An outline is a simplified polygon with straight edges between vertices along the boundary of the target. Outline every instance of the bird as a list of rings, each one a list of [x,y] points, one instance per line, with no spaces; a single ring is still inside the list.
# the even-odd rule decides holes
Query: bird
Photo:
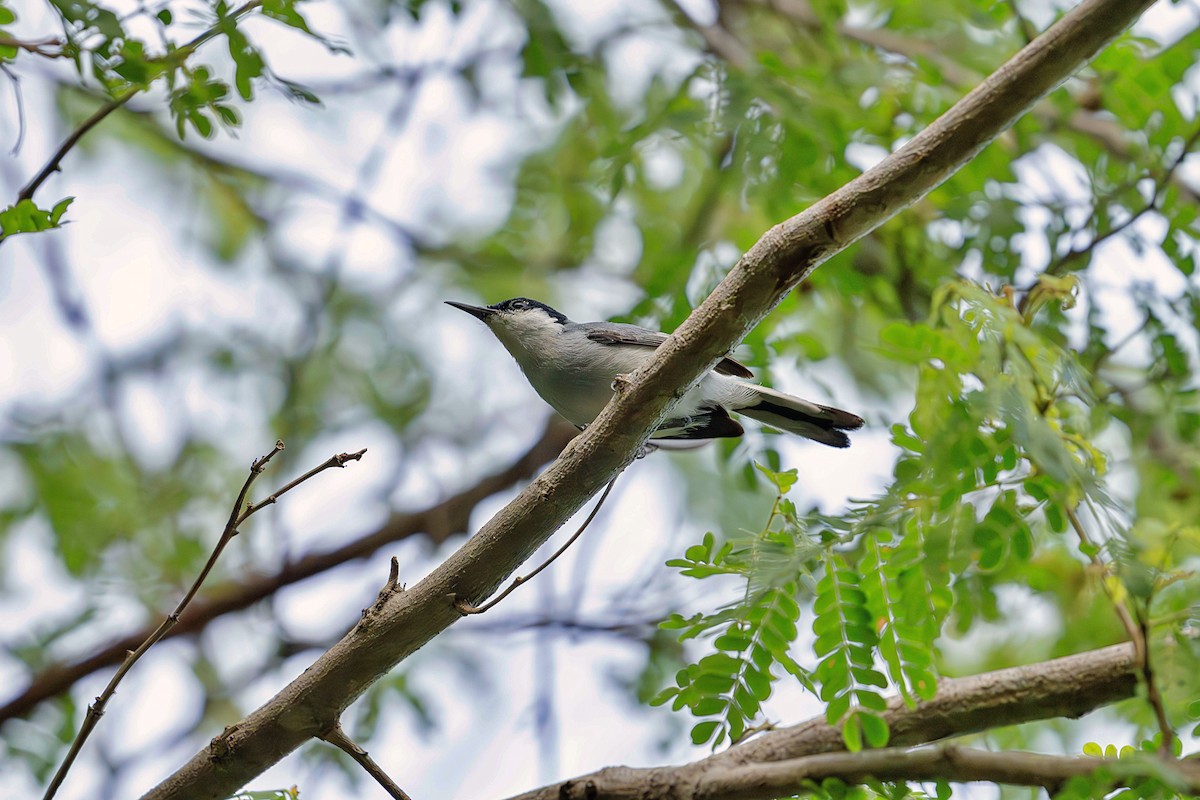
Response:
[[[483,307],[452,301],[444,302],[481,320],[513,357],[535,391],[562,416],[582,430],[598,416],[612,396],[614,381],[646,364],[668,335],[632,324],[608,322],[574,322],[545,303],[520,296]],[[781,430],[839,449],[851,444],[846,432],[862,428],[863,418],[849,412],[789,395],[748,381],[755,376],[745,365],[725,356],[669,410],[670,416],[650,435],[653,440],[698,440],[738,437],[745,433],[741,424],[729,415],[735,412]]]

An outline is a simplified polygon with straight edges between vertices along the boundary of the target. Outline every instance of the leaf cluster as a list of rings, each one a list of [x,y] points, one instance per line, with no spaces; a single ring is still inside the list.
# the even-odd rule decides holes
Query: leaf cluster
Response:
[[[701,543],[690,547],[682,558],[667,563],[694,580],[728,575],[745,581],[741,600],[712,613],[686,617],[676,614],[660,625],[664,630],[677,631],[682,641],[699,637],[712,638],[713,652],[675,674],[676,686],[667,688],[650,701],[654,706],[671,701],[673,709],[688,708],[695,717],[712,717],[694,725],[691,737],[696,744],[711,742],[714,748],[727,740],[737,742],[756,719],[781,671],[812,687],[808,673],[790,656],[789,650],[798,635],[800,585],[813,566],[819,548],[797,533],[794,506],[782,495],[797,480],[795,471],[778,473],[759,466],[781,492],[761,532],[717,545],[715,536],[708,532]]]
[[[1096,405],[1097,379],[1078,358],[1044,335],[1034,318],[1018,309],[1013,296],[961,281],[942,287],[928,321],[884,328],[881,344],[894,360],[912,364],[917,373],[916,402],[906,425],[895,425],[892,439],[900,451],[887,492],[840,515],[799,514],[781,494],[771,519],[784,523],[774,535],[803,557],[786,560],[786,569],[765,569],[755,560],[727,564],[730,554],[753,551],[732,538],[719,548],[711,534],[672,565],[702,580],[732,570],[750,585],[784,591],[803,604],[792,622],[810,619],[816,667],[789,670],[825,703],[828,722],[840,726],[849,749],[887,744],[884,692],[891,687],[909,704],[934,695],[944,636],[969,634],[983,624],[1015,621],[999,599],[1006,586],[1025,586],[1055,602],[1063,625],[1074,626],[1078,615],[1109,615],[1108,624],[1094,629],[1101,645],[1116,627],[1109,602],[1130,602],[1145,613],[1162,613],[1172,601],[1162,588],[1193,580],[1179,561],[1197,545],[1189,533],[1153,549],[1128,528],[1108,483],[1110,456],[1097,446],[1097,434],[1110,420],[1086,411]],[[737,723],[730,723],[727,696],[741,673],[740,661],[729,656],[748,641],[716,637],[711,652],[683,671],[659,699],[699,715],[724,714],[693,733],[700,741],[731,728],[740,732],[750,718],[741,706]],[[761,614],[754,602],[726,606],[719,614],[667,621],[687,638],[712,630],[752,634]],[[1072,550],[1100,563],[1108,593],[1091,592],[1091,607],[1077,608],[1080,598],[1071,587],[1088,581]],[[1072,287],[1047,281],[1044,303],[1071,302]],[[1097,539],[1073,537],[1081,514],[1096,528]],[[1175,659],[1158,654],[1164,674],[1176,675]],[[782,494],[793,482],[764,469]],[[1175,708],[1180,708],[1180,684],[1172,677]],[[796,663],[790,653],[775,663]],[[781,643],[791,649],[796,636]]]

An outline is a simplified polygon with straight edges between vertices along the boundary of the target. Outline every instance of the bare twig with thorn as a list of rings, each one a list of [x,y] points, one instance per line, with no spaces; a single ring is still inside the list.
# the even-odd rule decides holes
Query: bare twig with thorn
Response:
[[[97,725],[118,685],[135,663],[177,623],[182,613],[195,596],[213,568],[217,560],[227,545],[238,533],[238,527],[259,509],[276,501],[281,495],[327,468],[334,466],[342,467],[348,461],[361,459],[366,449],[354,453],[336,455],[323,464],[284,486],[265,501],[255,504],[247,504],[247,496],[252,485],[273,457],[284,449],[284,441],[278,440],[272,450],[252,463],[249,474],[242,486],[220,537],[197,578],[175,608],[151,634],[134,650],[128,651],[126,657],[102,692],[88,708],[83,722],[65,758],[44,793],[44,800],[54,797],[86,740]]]

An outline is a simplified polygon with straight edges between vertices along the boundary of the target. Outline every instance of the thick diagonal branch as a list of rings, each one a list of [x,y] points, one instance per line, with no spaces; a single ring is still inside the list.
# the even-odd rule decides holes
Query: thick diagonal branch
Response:
[[[452,596],[475,605],[496,590],[564,522],[632,460],[673,401],[710,368],[792,289],[818,266],[914,202],[950,176],[1038,100],[1077,70],[1134,20],[1153,0],[1085,0],[920,134],[875,167],[805,211],[771,229],[750,249],[711,295],[660,348],[556,462],[423,581],[371,613],[291,684],[147,794],[146,798],[223,798],[332,724],[373,682],[459,619]]]

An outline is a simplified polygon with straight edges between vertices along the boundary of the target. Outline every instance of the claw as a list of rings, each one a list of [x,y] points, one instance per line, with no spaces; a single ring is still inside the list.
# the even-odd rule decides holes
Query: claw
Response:
[[[640,447],[635,455],[635,460],[639,460],[660,449],[657,445],[648,442]]]

